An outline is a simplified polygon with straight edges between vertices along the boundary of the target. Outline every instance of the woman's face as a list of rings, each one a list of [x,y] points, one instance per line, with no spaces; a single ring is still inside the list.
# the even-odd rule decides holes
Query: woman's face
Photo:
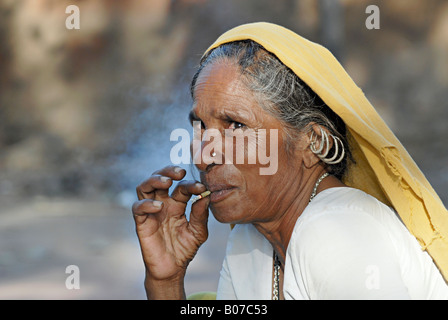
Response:
[[[227,60],[223,60],[207,65],[201,72],[197,80],[194,93],[194,102],[190,115],[190,120],[201,124],[201,141],[200,148],[193,152],[193,158],[200,172],[201,181],[212,192],[210,208],[218,221],[228,223],[249,223],[269,221],[287,207],[289,202],[294,200],[295,190],[299,189],[302,169],[301,152],[294,151],[293,158],[286,151],[285,131],[281,122],[261,108],[251,91],[243,84],[237,65]],[[259,156],[270,156],[271,164],[266,164]],[[210,149],[212,142],[215,147],[218,140],[222,141],[222,147]],[[261,170],[269,166],[274,170],[267,170],[268,174],[260,174]],[[298,140],[296,150],[300,150],[300,142]],[[216,139],[216,132],[220,134],[220,139]],[[245,139],[232,138],[233,136],[242,138],[245,134]],[[238,158],[238,154],[244,158]]]

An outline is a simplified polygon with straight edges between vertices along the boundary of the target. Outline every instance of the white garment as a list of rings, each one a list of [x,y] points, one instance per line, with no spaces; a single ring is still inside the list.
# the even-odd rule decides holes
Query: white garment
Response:
[[[284,284],[283,291],[286,299],[448,299],[448,286],[428,254],[421,249],[416,239],[411,235],[393,210],[369,195],[357,189],[344,187],[328,189],[320,192],[306,208],[296,223],[287,250],[284,271]],[[272,279],[273,249],[270,243],[250,224],[235,226],[230,235],[218,287],[217,299],[272,299]]]

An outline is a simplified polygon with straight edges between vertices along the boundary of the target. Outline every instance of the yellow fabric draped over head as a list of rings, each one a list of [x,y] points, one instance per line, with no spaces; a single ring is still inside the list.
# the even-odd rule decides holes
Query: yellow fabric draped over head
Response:
[[[207,49],[206,53],[222,44],[242,40],[253,40],[275,55],[313,90],[336,113],[344,120],[349,132],[349,140],[355,163],[348,168],[344,183],[350,186],[364,191],[395,209],[408,229],[418,240],[423,250],[427,250],[435,262],[445,279],[448,280],[448,212],[428,181],[399,141],[369,102],[363,93],[332,54],[324,47],[310,41],[283,27],[270,23],[261,22],[242,25],[228,31],[222,35]]]

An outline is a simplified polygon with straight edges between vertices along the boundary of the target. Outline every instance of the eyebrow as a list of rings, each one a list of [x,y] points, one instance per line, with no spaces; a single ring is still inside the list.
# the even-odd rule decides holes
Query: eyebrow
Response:
[[[246,112],[241,112],[240,110],[236,111],[225,109],[224,110],[220,110],[214,114],[215,117],[222,120],[240,121],[244,121],[245,124],[249,124],[246,122],[251,122],[254,120],[252,115]],[[193,124],[193,121],[202,121],[201,119],[195,112],[193,108],[189,113],[188,118],[190,124]]]
[[[251,117],[249,113],[240,111],[240,110],[235,111],[233,110],[225,109],[217,112],[215,116],[218,118],[226,120],[231,120],[235,121],[238,120],[246,122],[249,121],[250,123],[252,117]]]

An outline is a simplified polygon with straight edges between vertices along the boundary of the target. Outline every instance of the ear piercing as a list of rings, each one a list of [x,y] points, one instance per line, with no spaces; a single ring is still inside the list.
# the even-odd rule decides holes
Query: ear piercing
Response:
[[[311,151],[315,154],[324,162],[328,164],[336,164],[340,162],[344,159],[345,154],[345,150],[344,145],[341,139],[333,134],[329,134],[320,127],[321,135],[321,141],[318,141],[318,138],[313,129],[310,138],[311,141],[310,146]],[[330,140],[329,142],[330,136],[333,140],[333,143],[335,147],[335,151],[332,157],[327,157],[330,150]],[[339,144],[341,147],[341,151],[339,149]],[[317,143],[318,147],[315,147]],[[341,152],[339,157],[339,151]]]

